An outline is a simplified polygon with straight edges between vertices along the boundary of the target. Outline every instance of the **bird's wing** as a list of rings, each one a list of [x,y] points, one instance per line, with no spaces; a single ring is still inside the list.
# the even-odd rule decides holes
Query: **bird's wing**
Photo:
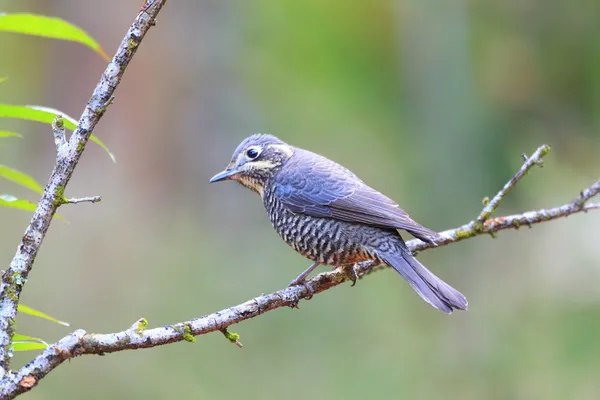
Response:
[[[295,213],[301,213],[316,217],[326,217],[385,228],[406,230],[416,237],[428,242],[438,237],[437,233],[426,228],[417,223],[391,199],[366,185],[350,171],[336,163],[316,154],[298,148],[294,155],[276,176],[275,195],[286,208]]]

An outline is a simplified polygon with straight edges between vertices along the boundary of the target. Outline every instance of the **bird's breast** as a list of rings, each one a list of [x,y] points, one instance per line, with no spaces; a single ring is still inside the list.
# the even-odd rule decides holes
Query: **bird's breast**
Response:
[[[398,242],[402,240],[396,231],[389,231],[360,224],[352,223],[330,218],[319,218],[289,211],[277,198],[271,189],[267,188],[264,193],[263,200],[268,216],[275,230],[285,242],[305,257],[323,264],[338,266],[343,265],[348,265],[367,260],[374,260],[379,261],[377,253],[398,246]]]

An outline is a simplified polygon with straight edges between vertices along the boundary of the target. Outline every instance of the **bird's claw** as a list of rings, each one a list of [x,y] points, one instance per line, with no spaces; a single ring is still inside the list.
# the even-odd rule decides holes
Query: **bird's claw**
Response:
[[[307,290],[308,294],[307,298],[306,296],[305,299],[305,300],[309,300],[313,298],[314,295],[314,291],[305,283],[303,283],[304,288]]]
[[[299,286],[303,286],[306,290],[308,292],[308,296],[304,298],[306,299],[304,300],[311,300],[314,294],[314,290],[308,285],[306,283],[305,279],[301,279],[301,280],[297,278],[288,284],[288,287]],[[292,305],[292,308],[299,308],[297,304],[297,303]]]
[[[352,281],[351,287],[354,287],[359,277],[357,270],[359,266],[359,264],[357,263],[346,269],[347,275],[348,275],[348,279]]]

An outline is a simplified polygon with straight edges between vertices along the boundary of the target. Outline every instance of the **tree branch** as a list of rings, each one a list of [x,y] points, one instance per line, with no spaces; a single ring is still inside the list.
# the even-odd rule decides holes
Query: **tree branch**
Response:
[[[64,127],[60,118],[54,120],[53,129],[57,151],[56,163],[40,201],[13,259],[9,267],[2,276],[0,299],[0,377],[7,379],[14,375],[9,371],[11,339],[14,333],[14,322],[21,292],[33,265],[34,261],[57,208],[65,202],[64,192],[89,138],[95,126],[104,113],[124,72],[149,28],[153,25],[156,16],[164,4],[165,0],[147,0],[120,45],[115,55],[103,74],[80,118],[78,125],[68,141],[64,135]],[[3,385],[1,398],[17,396],[18,391],[11,391]]]
[[[64,361],[85,354],[95,354],[100,355],[120,351],[148,348],[181,341],[196,341],[194,337],[216,331],[222,332],[229,341],[241,347],[238,334],[228,332],[227,327],[281,307],[297,307],[298,302],[303,299],[309,299],[314,295],[351,279],[349,271],[339,268],[332,271],[319,274],[302,285],[292,286],[276,292],[259,296],[246,302],[202,317],[179,323],[146,330],[147,323],[145,319],[140,319],[126,330],[117,333],[99,334],[87,333],[83,330],[77,330],[50,346],[42,353],[16,373],[11,373],[0,380],[0,398],[13,398],[19,394],[28,391],[50,372]],[[526,173],[533,165],[540,165],[541,159],[549,150],[549,146],[541,146],[530,158],[526,158],[522,167],[483,210],[477,219],[457,228],[441,232],[443,239],[434,244],[421,242],[417,238],[406,243],[410,251],[419,251],[446,245],[479,235],[493,233],[507,229],[517,229],[524,224],[529,226],[578,213],[600,208],[600,203],[585,203],[600,192],[600,180],[594,183],[570,203],[550,209],[543,209],[505,217],[489,218],[510,190]],[[355,265],[354,272],[360,277],[377,269],[369,262]]]
[[[543,157],[548,154],[551,148],[547,145],[542,145],[536,150],[532,156],[528,158],[525,154],[522,154],[522,158],[524,159],[524,163],[520,169],[493,198],[489,203],[485,205],[482,211],[477,218],[477,223],[482,223],[494,213],[504,198],[512,189],[528,172],[534,165],[543,166]]]
[[[75,204],[85,202],[89,202],[94,203],[99,202],[102,200],[101,196],[91,196],[93,197],[73,198],[65,199],[65,203],[70,204]]]

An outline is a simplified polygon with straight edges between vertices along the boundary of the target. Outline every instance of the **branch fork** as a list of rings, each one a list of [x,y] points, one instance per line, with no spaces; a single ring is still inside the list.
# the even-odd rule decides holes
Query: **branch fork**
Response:
[[[140,12],[129,29],[112,60],[104,72],[80,118],[76,129],[67,140],[63,117],[58,115],[52,123],[52,129],[57,152],[56,163],[42,196],[13,258],[8,268],[3,272],[0,287],[0,399],[13,398],[34,386],[46,374],[41,372],[45,369],[51,370],[60,363],[46,361],[40,364],[41,370],[34,371],[35,381],[28,377],[25,367],[17,373],[10,371],[10,363],[12,338],[15,332],[15,319],[21,292],[46,233],[59,206],[66,203],[95,202],[100,200],[99,196],[76,199],[65,199],[64,192],[83,151],[96,125],[113,98],[113,94],[134,54],[166,1],[162,0],[146,0]],[[60,344],[68,348],[72,342],[72,335],[83,337],[81,332],[77,332],[56,343],[55,347]],[[72,352],[56,355],[63,360],[72,357],[64,355]]]
[[[474,223],[478,229],[482,229],[485,221],[490,218],[497,209],[501,202],[516,185],[529,171],[534,166],[538,166],[543,167],[543,157],[547,155],[551,149],[549,145],[542,145],[533,153],[531,157],[527,157],[523,152],[522,156],[524,162],[520,169],[491,200],[484,199],[484,207]]]

